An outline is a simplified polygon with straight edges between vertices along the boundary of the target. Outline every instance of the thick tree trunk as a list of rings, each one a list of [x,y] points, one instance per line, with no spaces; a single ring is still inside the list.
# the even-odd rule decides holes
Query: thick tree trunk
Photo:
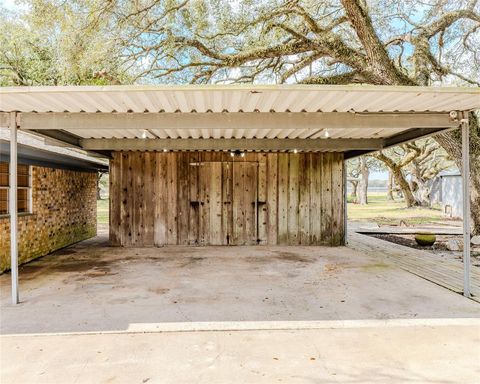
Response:
[[[425,182],[421,180],[418,179],[416,180],[417,188],[415,192],[417,203],[419,205],[425,207],[430,207],[431,205],[430,195],[431,189],[429,183]]]
[[[471,161],[470,165],[471,211],[471,225],[472,235],[480,235],[480,129],[478,119],[474,113],[470,113],[469,119],[470,123],[470,157]],[[436,141],[443,147],[456,163],[457,166],[461,171],[462,167],[461,134],[460,130],[440,134],[435,136]]]
[[[417,205],[417,202],[411,190],[410,186],[404,176],[400,167],[394,169],[392,169],[393,177],[397,186],[400,188],[404,197],[407,207],[412,207]]]
[[[471,209],[472,235],[480,235],[480,160],[477,159],[476,169],[472,172],[471,177]]]
[[[367,165],[367,161],[365,156],[360,157],[361,175],[360,185],[359,196],[359,203],[362,205],[367,205],[368,203],[368,186],[369,170]]]
[[[389,170],[388,174],[387,193],[387,200],[393,201],[394,200],[393,191],[393,182],[394,184],[393,176],[392,172]]]
[[[352,186],[352,190],[350,195],[352,199],[356,200],[357,198],[358,185],[358,181],[350,181],[350,182]]]

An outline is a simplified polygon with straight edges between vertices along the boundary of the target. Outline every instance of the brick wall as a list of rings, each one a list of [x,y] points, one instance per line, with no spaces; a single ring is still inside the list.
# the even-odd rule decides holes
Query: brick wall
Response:
[[[82,172],[32,166],[32,214],[24,215],[19,215],[18,221],[19,241],[19,263],[23,263],[44,255],[61,248],[96,235],[96,173]],[[0,272],[10,268],[10,221],[8,217],[0,217]]]

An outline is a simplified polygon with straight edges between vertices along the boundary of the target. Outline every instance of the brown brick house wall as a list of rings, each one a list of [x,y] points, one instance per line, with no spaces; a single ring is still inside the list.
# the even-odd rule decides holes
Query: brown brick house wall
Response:
[[[23,263],[45,255],[53,251],[96,235],[96,173],[75,171],[32,166],[31,174],[32,196],[32,214],[20,214],[18,218],[19,244],[19,263]],[[10,219],[6,216],[0,217],[0,272],[10,268]]]

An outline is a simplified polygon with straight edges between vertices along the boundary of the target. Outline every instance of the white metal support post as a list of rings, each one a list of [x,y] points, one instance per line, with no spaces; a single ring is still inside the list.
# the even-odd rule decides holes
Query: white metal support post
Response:
[[[469,144],[469,127],[468,112],[463,112],[462,115],[461,125],[462,133],[462,160],[463,204],[463,238],[464,242],[463,247],[464,281],[464,296],[470,297],[470,220],[470,190],[469,186],[470,178],[470,167]]]
[[[13,111],[10,115],[9,129],[10,127],[10,152],[9,183],[9,203],[10,225],[10,244],[11,266],[12,303],[15,305],[19,303],[18,279],[18,240],[17,221],[18,217],[17,208],[17,113]]]
[[[347,162],[344,158],[343,161],[343,186],[344,192],[343,190],[344,208],[343,216],[344,226],[344,245],[345,247],[348,243],[348,215],[347,206],[348,208],[347,202],[348,198],[347,197]]]

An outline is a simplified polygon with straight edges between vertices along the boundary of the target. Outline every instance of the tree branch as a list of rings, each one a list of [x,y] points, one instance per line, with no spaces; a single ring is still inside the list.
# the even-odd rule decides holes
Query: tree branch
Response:
[[[409,78],[396,68],[389,56],[383,44],[380,40],[373,27],[371,18],[368,13],[361,4],[359,0],[341,0],[343,6],[351,24],[357,35],[366,53],[367,59],[372,72],[380,78],[384,78],[385,84],[410,84],[413,82]]]

